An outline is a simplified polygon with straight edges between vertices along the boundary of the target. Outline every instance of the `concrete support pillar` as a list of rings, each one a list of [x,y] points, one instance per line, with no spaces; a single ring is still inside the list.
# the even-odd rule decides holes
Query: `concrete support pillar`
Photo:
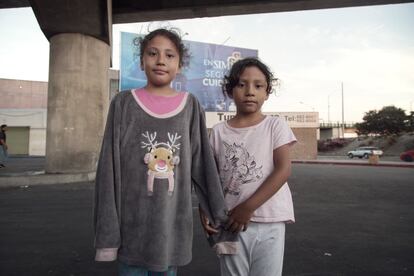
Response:
[[[87,35],[70,33],[64,33],[53,36],[50,40],[50,58],[48,92],[46,152],[46,173],[75,173],[95,171],[109,103],[109,86],[108,73],[110,62],[110,46],[102,41]]]

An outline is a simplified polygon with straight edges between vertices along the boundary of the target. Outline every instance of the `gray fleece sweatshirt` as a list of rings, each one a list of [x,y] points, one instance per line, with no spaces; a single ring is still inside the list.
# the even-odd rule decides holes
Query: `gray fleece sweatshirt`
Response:
[[[119,260],[130,265],[137,265],[153,271],[165,271],[170,266],[181,266],[191,262],[193,230],[191,186],[194,186],[200,205],[212,222],[221,229],[227,218],[223,194],[214,159],[209,143],[205,122],[204,112],[195,97],[189,94],[180,111],[174,115],[164,118],[155,117],[143,110],[133,97],[131,92],[126,91],[118,94],[111,102],[96,175],[94,219],[95,227],[95,246],[97,250],[96,260],[103,261]],[[208,239],[211,245],[215,247],[219,253],[234,253],[235,243],[237,237],[225,231]]]

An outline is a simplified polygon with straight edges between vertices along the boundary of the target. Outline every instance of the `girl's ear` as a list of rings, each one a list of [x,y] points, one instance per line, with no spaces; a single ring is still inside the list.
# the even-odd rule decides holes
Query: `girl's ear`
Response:
[[[143,72],[144,71],[144,67],[143,62],[144,61],[140,60],[140,68]]]

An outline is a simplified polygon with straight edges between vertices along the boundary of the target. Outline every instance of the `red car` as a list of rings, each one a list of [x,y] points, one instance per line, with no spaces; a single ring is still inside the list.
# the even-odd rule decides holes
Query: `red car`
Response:
[[[413,162],[414,160],[414,150],[410,150],[406,151],[402,153],[401,152],[400,159],[407,162]]]

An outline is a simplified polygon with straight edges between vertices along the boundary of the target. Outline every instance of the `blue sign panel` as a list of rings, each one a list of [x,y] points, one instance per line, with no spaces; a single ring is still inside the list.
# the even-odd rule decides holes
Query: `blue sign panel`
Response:
[[[189,41],[184,41],[184,43],[189,50],[190,56],[190,61],[188,66],[184,67],[174,81],[173,86],[176,90],[190,92],[196,96],[206,111],[234,111],[234,105],[230,99],[223,96],[221,85],[224,76],[235,61],[245,57],[258,57],[258,50]],[[131,33],[121,32],[120,85],[120,90],[127,90],[142,87],[146,85],[146,77],[144,72],[140,68],[139,45],[139,35]]]

